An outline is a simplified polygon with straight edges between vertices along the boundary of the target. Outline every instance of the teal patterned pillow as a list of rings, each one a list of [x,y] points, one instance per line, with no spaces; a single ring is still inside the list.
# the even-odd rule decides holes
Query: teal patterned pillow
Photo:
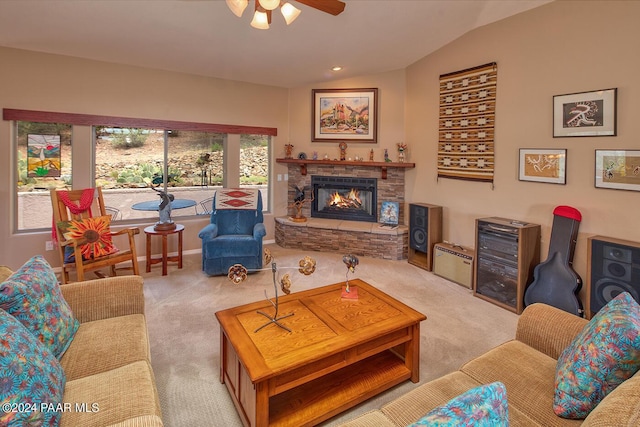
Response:
[[[640,306],[626,291],[613,299],[597,313],[574,340],[561,354],[557,363],[555,381],[554,412],[561,417],[573,419],[585,418],[606,395],[631,376],[640,368]]]
[[[1,406],[0,415],[0,426],[7,427],[42,426],[58,426],[65,382],[64,372],[58,360],[16,319],[0,309],[0,402]]]
[[[57,279],[51,267],[43,257],[38,255],[32,258],[4,282],[0,284],[0,308],[12,315],[16,318],[50,350],[53,355],[60,358],[71,342],[79,326],[79,322],[74,317],[69,306],[62,296]]]
[[[418,421],[410,426],[437,426],[446,427],[451,426],[498,427],[509,426],[508,415],[508,406],[505,386],[500,381],[489,384],[476,387],[453,399],[444,405],[434,409]]]

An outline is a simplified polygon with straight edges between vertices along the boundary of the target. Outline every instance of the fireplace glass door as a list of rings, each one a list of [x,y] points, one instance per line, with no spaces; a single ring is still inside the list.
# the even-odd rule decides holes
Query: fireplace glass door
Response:
[[[312,183],[314,198],[311,209],[311,216],[314,217],[358,221],[377,222],[376,206],[377,180],[373,178],[341,177],[329,176],[312,176]]]

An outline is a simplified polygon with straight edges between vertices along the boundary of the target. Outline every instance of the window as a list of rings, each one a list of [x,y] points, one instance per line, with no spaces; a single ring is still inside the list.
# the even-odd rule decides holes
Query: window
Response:
[[[16,151],[16,189],[17,201],[16,230],[26,230],[51,227],[52,212],[49,192],[50,188],[64,188],[72,184],[71,158],[72,154],[72,126],[68,124],[15,121]]]
[[[257,187],[262,191],[264,211],[270,206],[268,195],[269,162],[271,137],[278,134],[275,128],[257,127],[115,117],[80,114],[3,109],[3,118],[15,123],[16,155],[15,230],[22,231],[50,229],[52,213],[49,192],[50,188],[71,188],[74,173],[71,169],[72,135],[75,131],[82,143],[87,135],[93,135],[93,150],[77,145],[76,162],[76,181],[95,180],[93,185],[102,186],[106,204],[114,220],[156,219],[158,214],[156,209],[144,210],[134,208],[139,202],[161,202],[150,186],[165,188],[175,197],[187,202],[172,210],[172,217],[183,217],[210,213],[211,199],[216,189],[225,186]]]
[[[163,190],[166,184],[167,191],[177,199],[190,202],[177,204],[178,208],[172,210],[172,218],[208,213],[210,209],[207,202],[224,182],[224,150],[227,134],[193,131],[166,131],[159,129],[95,127],[95,184],[102,187],[106,205],[112,208],[114,220],[126,220],[142,218],[157,218],[157,211],[149,208],[149,204],[140,202],[160,202],[159,195],[153,189]]]

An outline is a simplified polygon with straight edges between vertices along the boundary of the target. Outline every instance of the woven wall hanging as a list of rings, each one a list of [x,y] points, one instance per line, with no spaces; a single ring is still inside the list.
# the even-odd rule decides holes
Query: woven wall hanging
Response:
[[[497,75],[497,63],[490,63],[484,65],[440,76],[440,98],[438,160],[438,177],[493,182],[494,168],[494,133]]]

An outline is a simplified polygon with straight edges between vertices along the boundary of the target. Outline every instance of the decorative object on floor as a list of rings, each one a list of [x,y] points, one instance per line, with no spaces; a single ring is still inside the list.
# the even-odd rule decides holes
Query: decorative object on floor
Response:
[[[346,254],[348,255],[343,256],[343,263],[347,266],[345,286],[342,289],[342,298],[351,299],[358,299],[358,291],[356,287],[352,287],[350,286],[348,277],[350,272],[352,273],[355,271],[355,267],[359,264],[359,260],[356,256],[351,254]]]
[[[250,269],[259,269],[263,267],[262,250],[262,241],[266,233],[264,222],[262,199],[260,190],[249,188],[224,188],[216,191],[209,223],[197,234],[202,240],[202,269],[208,276],[227,275],[230,265],[241,264]]]
[[[109,230],[111,238],[118,236],[128,236],[128,250],[117,250],[105,256],[97,256],[95,249],[106,241],[102,231],[89,232],[89,236],[94,236],[90,240],[97,238],[98,240],[87,242],[86,237],[77,240],[71,236],[65,236],[65,229],[60,227],[72,221],[85,221],[90,218],[94,218],[92,211],[96,211],[96,216],[110,218],[106,213],[101,187],[76,190],[51,190],[50,194],[52,205],[54,226],[52,230],[52,237],[58,244],[58,250],[62,267],[62,284],[69,282],[69,271],[76,270],[77,281],[85,281],[85,272],[110,267],[112,277],[116,275],[116,265],[125,262],[130,262],[135,276],[139,274],[134,236],[140,232],[138,228],[134,227],[125,228],[116,232]],[[93,250],[93,258],[85,258],[82,254],[87,245]],[[102,242],[96,247],[98,241]]]
[[[595,159],[596,168],[595,173],[595,187],[636,191],[640,191],[640,151],[634,150],[596,150]]]
[[[553,137],[615,136],[617,135],[617,114],[616,110],[617,98],[617,88],[561,95],[553,96]]]
[[[547,260],[537,265],[534,269],[534,280],[526,289],[524,300],[525,306],[539,302],[551,305],[578,316],[583,317],[584,313],[582,303],[578,295],[582,285],[582,279],[573,268],[573,261],[579,226],[582,219],[581,213],[575,208],[568,206],[557,206],[553,212],[554,216]]]
[[[285,158],[290,159],[294,158],[293,157],[293,150],[294,146],[291,144],[285,144]]]
[[[493,182],[494,170],[494,129],[497,79],[497,63],[491,63],[480,66],[447,74],[440,75],[440,107],[438,157],[438,177],[486,182]]]
[[[159,221],[154,225],[154,229],[158,231],[164,231],[173,230],[177,227],[171,218],[171,212],[172,208],[171,203],[175,199],[174,195],[169,193],[165,190],[161,190],[151,185],[151,187],[154,191],[158,192],[161,200],[159,207]]]
[[[405,151],[407,147],[407,144],[402,142],[398,142],[400,143],[397,143],[398,157],[398,162],[400,163],[404,163],[405,161]]]
[[[366,89],[312,89],[312,96],[313,101],[312,112],[313,121],[312,128],[312,141],[317,142],[345,141],[352,142],[377,143],[377,88],[368,88]]]
[[[528,181],[561,184],[566,184],[566,149],[520,149],[519,170],[519,181]]]
[[[301,10],[292,5],[290,1],[270,0],[255,0],[255,9],[253,18],[250,25],[254,28],[259,29],[268,29],[271,23],[272,11],[279,7],[282,15],[287,25],[289,25],[300,15]],[[338,0],[295,0],[300,3],[329,14],[336,16],[343,12],[346,4],[342,1]],[[236,16],[241,17],[244,11],[249,4],[249,0],[226,0],[227,6]]]
[[[271,303],[275,310],[272,316],[259,309],[257,312],[265,317],[270,321],[255,329],[254,334],[272,323],[289,332],[292,330],[280,323],[280,320],[295,315],[291,313],[279,316],[279,296],[277,283],[280,283],[280,287],[283,293],[290,294],[291,282],[290,276],[287,272],[278,281],[277,274],[278,268],[269,249],[264,249],[264,260],[265,264],[270,264],[270,268],[254,269],[248,269],[240,264],[236,264],[230,267],[228,273],[228,277],[233,283],[238,284],[246,280],[248,273],[253,272],[271,270],[273,277],[273,283],[275,296],[273,300],[269,299],[266,289],[265,292],[265,298]],[[316,261],[308,256],[306,256],[299,261],[299,267],[284,267],[285,269],[297,268],[300,273],[306,275],[310,275],[314,273],[316,268]]]
[[[306,222],[307,218],[301,213],[305,203],[311,203],[315,200],[313,192],[311,194],[311,199],[307,199],[305,195],[305,191],[307,191],[311,188],[308,186],[304,186],[301,188],[297,186],[294,186],[295,190],[294,202],[287,207],[290,208],[295,208],[296,212],[295,216],[288,218],[294,222]]]

